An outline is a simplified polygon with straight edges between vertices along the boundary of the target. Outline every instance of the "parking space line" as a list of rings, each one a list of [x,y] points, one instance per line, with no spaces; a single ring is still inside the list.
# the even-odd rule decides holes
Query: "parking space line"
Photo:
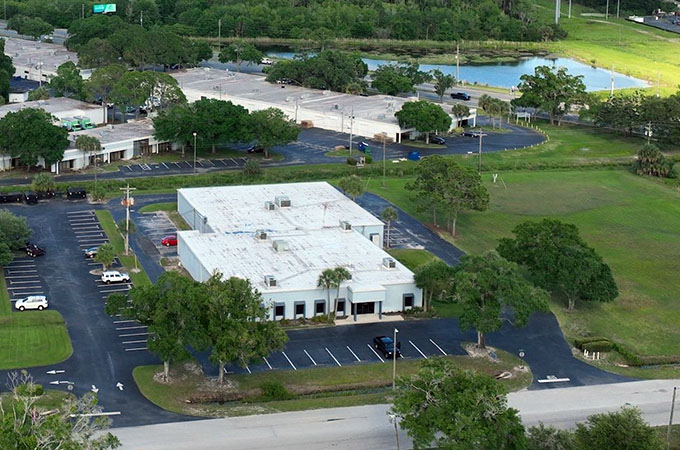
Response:
[[[174,164],[178,167],[176,168],[180,168],[180,167],[179,163],[175,162],[172,163]]]
[[[114,324],[119,323],[123,323],[136,322],[138,321],[134,320],[130,319],[131,320],[121,320],[113,321]]]
[[[436,343],[431,339],[428,340],[445,356],[447,356],[447,353]]]
[[[148,348],[146,347],[142,347],[140,348],[126,348],[125,351],[133,351],[148,350]]]
[[[19,295],[17,296],[26,295],[42,295],[46,294],[42,291],[28,291],[24,292],[14,292],[10,294],[13,295]]]
[[[143,343],[147,343],[147,340],[137,340],[133,341],[125,341],[121,343],[123,344],[134,344]]]
[[[141,325],[140,326],[124,327],[117,327],[116,330],[119,331],[127,330],[140,329],[147,328],[147,326]]]
[[[39,276],[37,275],[15,275],[9,276],[10,275],[6,276],[5,277],[6,280],[10,280],[16,278],[39,278]]]
[[[303,349],[304,352],[308,357],[314,365],[315,366],[317,366],[317,363],[315,361],[310,355],[307,351],[306,349]]]
[[[237,166],[239,166],[239,164],[232,158],[229,159]]]
[[[265,356],[264,358],[263,356],[263,359],[271,371],[272,370],[273,370],[272,366],[271,365]]]
[[[293,369],[297,371],[297,369],[290,359],[288,357],[285,352],[282,351],[283,356],[284,356],[289,363],[293,368]]]
[[[350,352],[356,359],[356,360],[360,362],[361,361],[360,359],[353,351],[349,346],[346,346],[346,347]]]
[[[129,290],[130,290],[129,286],[128,288],[122,289],[104,290],[100,290],[100,293],[106,293],[121,292],[125,292]]]
[[[367,344],[368,347],[383,364],[385,362],[381,356],[376,352],[370,344]]]
[[[190,168],[194,167],[187,161],[182,161],[185,163],[186,163],[189,168]]]
[[[164,169],[169,169],[165,162],[160,163],[166,168]]]
[[[14,281],[8,280],[11,285],[14,284],[31,284],[36,285],[34,284],[40,285],[42,284],[40,280],[22,281]]]
[[[7,272],[8,274],[17,273],[21,274],[24,273],[37,273],[37,270],[28,269],[26,270],[9,270],[8,268]]]
[[[247,363],[245,367],[249,374],[253,374],[252,373],[248,365],[247,366]]]
[[[16,265],[5,267],[9,270],[14,269],[19,269],[34,268],[37,266],[34,264],[27,264],[25,265]]]
[[[67,215],[71,215],[88,214],[93,214],[93,211],[91,210],[86,210],[84,211],[74,211],[66,212]]]
[[[410,339],[409,342],[420,354],[420,355],[426,359],[428,359],[428,357],[413,343]]]
[[[142,332],[140,333],[120,334],[119,337],[129,337],[138,336],[149,335],[149,333],[147,332]]]
[[[342,366],[332,353],[330,351],[328,348],[324,348],[333,359],[337,364],[337,365],[341,367]]]

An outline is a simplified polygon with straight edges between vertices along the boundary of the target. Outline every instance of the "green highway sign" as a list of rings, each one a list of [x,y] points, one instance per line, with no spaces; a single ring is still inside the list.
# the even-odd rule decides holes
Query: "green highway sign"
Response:
[[[115,13],[116,11],[116,4],[94,4],[93,7],[93,13],[96,14],[104,14]]]

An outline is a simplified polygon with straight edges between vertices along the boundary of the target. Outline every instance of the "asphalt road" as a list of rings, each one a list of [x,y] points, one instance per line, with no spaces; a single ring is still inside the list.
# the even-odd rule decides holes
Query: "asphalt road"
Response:
[[[397,448],[394,425],[389,422],[389,405],[370,405],[366,406],[339,408],[209,420],[197,422],[122,428],[115,430],[125,449],[165,450],[186,448],[199,449],[228,448],[249,449],[325,449],[329,448],[350,450],[365,449],[379,450]],[[680,386],[680,380],[653,380],[612,385],[538,391],[520,391],[509,395],[509,406],[518,409],[526,427],[540,422],[562,428],[573,428],[575,423],[585,421],[589,415],[617,410],[623,406],[630,405],[639,407],[646,421],[653,425],[665,425],[668,420],[670,399],[673,386]],[[398,431],[401,448],[411,448],[412,442],[403,430]]]
[[[274,147],[273,152],[283,155],[283,161],[262,161],[262,167],[278,167],[321,164],[346,164],[346,158],[329,157],[324,155],[339,145],[349,145],[349,134],[313,128],[301,130],[298,140],[288,145]],[[503,128],[509,128],[510,132],[499,133],[489,132],[483,139],[482,153],[505,151],[540,144],[545,138],[539,133],[529,129],[505,123]],[[161,176],[193,173],[193,162],[169,163],[139,164],[132,160],[126,165],[120,166],[118,171],[99,173],[98,179],[122,179],[140,177]],[[410,152],[418,151],[422,157],[433,154],[458,154],[479,153],[479,140],[475,138],[456,136],[447,139],[445,147],[438,149],[420,149],[397,143],[386,145],[385,157],[388,162],[407,157]],[[200,159],[196,167],[198,173],[240,169],[245,160],[237,157],[222,160]],[[94,178],[94,174],[63,174],[56,177],[57,181],[64,182],[90,180]],[[370,146],[375,165],[383,159],[382,145],[366,140]],[[0,185],[30,184],[30,178],[6,178],[0,179]],[[246,150],[249,144],[236,144],[233,148],[243,151],[243,157],[247,156]],[[353,148],[359,154],[357,147],[360,141],[365,139],[354,136],[353,141]],[[479,117],[478,126],[489,126],[487,118]]]
[[[47,250],[47,255],[33,261],[19,260],[5,271],[13,277],[30,276],[30,288],[47,294],[51,308],[63,313],[74,349],[73,355],[63,363],[30,369],[37,382],[56,389],[66,389],[70,384],[77,395],[97,388],[101,406],[108,412],[121,412],[112,418],[114,426],[150,424],[194,419],[161,410],[147,401],[137,389],[132,376],[133,367],[160,362],[145,349],[148,330],[140,324],[117,317],[108,317],[104,310],[105,299],[113,291],[126,291],[127,285],[102,285],[89,271],[98,266],[83,257],[82,250],[106,241],[93,210],[108,207],[117,221],[123,217],[123,209],[115,199],[107,205],[90,205],[83,201],[70,202],[62,199],[54,199],[37,205],[6,205],[15,213],[26,217],[35,234],[33,240]],[[536,378],[556,377],[569,378],[568,382],[531,385],[533,389],[599,384],[626,381],[624,377],[601,371],[574,358],[552,313],[533,316],[526,328],[516,329],[508,326],[488,336],[488,343],[516,354],[522,348]],[[280,370],[297,370],[308,367],[363,364],[369,362],[379,363],[382,359],[370,349],[373,336],[392,333],[395,322],[290,331],[288,344],[282,352],[277,352],[244,371]],[[473,331],[461,332],[456,319],[440,319],[397,322],[404,357],[410,359],[462,353],[461,342],[474,340]],[[402,212],[394,225],[399,232],[395,245],[407,248],[427,248],[454,264],[463,253]],[[166,223],[157,226],[152,223],[140,226],[130,243],[141,263],[153,281],[163,272],[159,260],[165,250],[157,245],[160,235],[171,232]],[[359,202],[376,214],[386,205],[383,199],[366,194]],[[148,203],[175,200],[173,195],[137,196],[136,209]],[[214,376],[218,373],[204,353],[198,356],[207,374]],[[230,372],[244,372],[240,367],[228,366]],[[52,369],[65,371],[58,375],[46,374]],[[23,296],[23,291],[13,290],[13,298]],[[141,217],[135,209],[132,220],[140,221]],[[9,278],[11,288],[20,279]]]

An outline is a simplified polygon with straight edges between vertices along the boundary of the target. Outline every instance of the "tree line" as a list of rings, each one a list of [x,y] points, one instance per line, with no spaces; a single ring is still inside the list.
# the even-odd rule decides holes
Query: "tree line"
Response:
[[[120,314],[125,317],[137,320],[148,327],[149,332],[148,349],[163,361],[165,381],[170,377],[170,363],[184,360],[190,357],[188,347],[198,351],[210,349],[210,360],[219,367],[219,383],[223,382],[225,364],[233,362],[243,367],[284,347],[287,340],[286,334],[277,322],[269,320],[269,309],[265,306],[262,296],[248,280],[233,277],[225,279],[218,272],[202,283],[176,272],[164,272],[154,284],[132,288],[127,294],[110,294],[105,311],[110,315]]]
[[[165,25],[173,26],[184,35],[217,37],[220,20],[222,36],[316,39],[343,38],[366,38],[407,40],[426,39],[443,41],[460,40],[488,40],[537,41],[559,39],[566,36],[566,32],[543,17],[530,0],[509,1],[505,0],[407,0],[400,2],[385,0],[296,0],[292,2],[279,2],[275,0],[244,1],[196,0],[119,0],[115,17],[128,24],[137,24],[146,28]],[[70,28],[79,22],[98,16],[92,14],[93,1],[71,0],[7,0],[7,17],[23,16],[35,21],[55,27]]]

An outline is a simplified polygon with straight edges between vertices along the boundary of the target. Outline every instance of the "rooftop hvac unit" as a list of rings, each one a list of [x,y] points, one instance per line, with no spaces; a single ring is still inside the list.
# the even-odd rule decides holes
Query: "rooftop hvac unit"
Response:
[[[256,230],[255,234],[255,238],[258,240],[266,240],[267,238],[267,232],[263,230]]]
[[[276,208],[276,207],[275,203],[270,201],[266,201],[264,205],[266,210],[271,211],[275,210]]]
[[[352,226],[349,222],[345,221],[340,221],[340,228],[344,231],[350,231],[352,230]]]
[[[273,241],[273,247],[275,251],[280,252],[284,252],[289,250],[289,245],[288,241],[282,240],[277,240]]]
[[[272,275],[265,275],[264,278],[265,285],[268,287],[275,287],[277,286],[277,282],[276,278]]]
[[[336,110],[340,109],[339,108],[339,105],[338,104],[334,104],[333,108]]]
[[[276,196],[275,199],[275,204],[282,208],[287,207],[291,207],[291,201],[288,196]]]
[[[388,269],[392,269],[396,268],[396,262],[393,258],[387,257],[385,258],[383,258],[383,266],[387,268]]]

